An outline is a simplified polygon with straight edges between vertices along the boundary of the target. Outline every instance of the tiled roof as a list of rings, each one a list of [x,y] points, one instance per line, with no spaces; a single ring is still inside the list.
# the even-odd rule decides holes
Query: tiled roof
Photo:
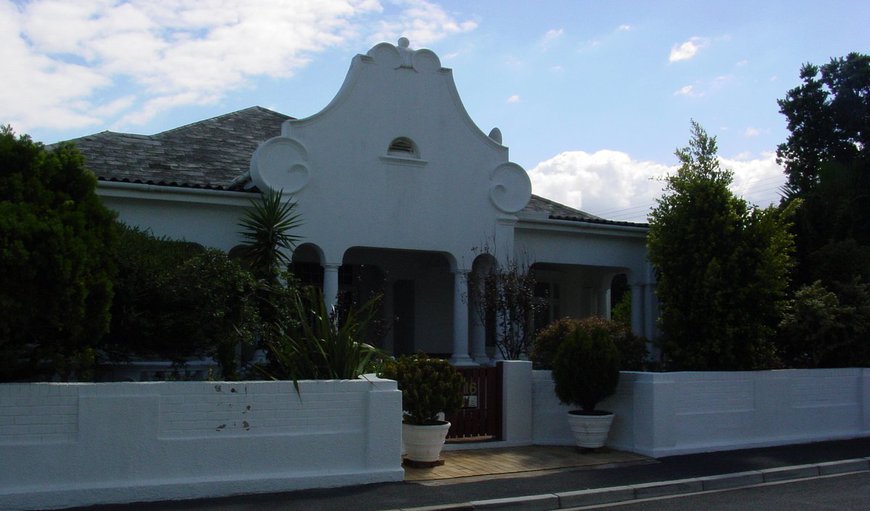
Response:
[[[562,220],[590,223],[609,225],[617,225],[635,227],[646,227],[648,224],[620,221],[614,221],[605,219],[588,213],[533,194],[529,203],[523,210],[523,212],[542,212],[547,213],[549,219]]]
[[[551,217],[562,217],[586,220],[600,220],[601,218],[556,202],[536,195],[532,194],[531,199],[522,212],[545,212]]]
[[[292,117],[260,107],[252,107],[152,135],[138,135],[106,131],[72,140],[84,156],[87,165],[100,180],[198,188],[233,190],[238,188],[232,181],[249,170],[250,158],[259,144],[281,134],[281,124]]]
[[[292,117],[260,107],[255,106],[152,135],[127,134],[107,131],[71,140],[85,157],[86,164],[101,181],[139,183],[190,188],[203,188],[221,190],[241,190],[242,184],[235,181],[249,170],[251,156],[259,144],[281,134],[281,124]],[[530,201],[523,211],[545,213],[552,219],[605,224],[640,226],[645,224],[610,221],[533,194]]]

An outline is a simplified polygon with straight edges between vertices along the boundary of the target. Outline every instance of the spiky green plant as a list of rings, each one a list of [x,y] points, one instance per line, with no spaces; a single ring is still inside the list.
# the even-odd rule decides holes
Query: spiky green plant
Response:
[[[371,344],[363,341],[370,323],[376,315],[379,296],[357,308],[350,308],[341,322],[326,308],[321,290],[311,287],[302,292],[294,292],[290,312],[297,320],[280,327],[276,335],[265,343],[270,358],[269,375],[277,379],[289,379],[295,382],[305,379],[354,379],[371,370],[375,361],[380,358],[381,352]]]
[[[296,211],[297,203],[291,200],[283,201],[283,191],[271,191],[262,195],[259,200],[251,201],[251,208],[247,210],[238,225],[242,228],[240,232],[243,242],[242,256],[251,270],[258,278],[271,282],[277,279],[282,267],[286,267],[292,260],[292,252],[301,237],[290,232],[302,225],[301,215]]]

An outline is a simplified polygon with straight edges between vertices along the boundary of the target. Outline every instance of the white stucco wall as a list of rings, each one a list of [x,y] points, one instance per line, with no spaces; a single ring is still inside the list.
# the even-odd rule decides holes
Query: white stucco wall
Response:
[[[451,254],[451,267],[469,269],[474,256],[473,249],[496,237],[496,222],[521,210],[530,198],[531,184],[524,169],[508,161],[508,149],[482,132],[469,117],[460,100],[450,70],[442,67],[437,55],[428,50],[413,50],[403,41],[397,46],[387,43],[378,44],[365,55],[356,55],[339,94],[321,112],[304,119],[286,121],[282,135],[263,143],[252,158],[251,177],[260,190],[271,189],[292,193],[306,222],[299,232],[322,249],[328,262],[340,262],[347,248],[358,246],[433,251]],[[400,137],[411,138],[418,150],[416,155],[387,154],[391,142]]]
[[[870,435],[870,368],[730,372],[622,373],[617,393],[600,404],[599,408],[614,411],[616,416],[607,444],[612,447],[655,457],[856,437]],[[533,414],[533,442],[537,444],[571,444],[573,440],[565,418],[569,407],[557,403],[550,371],[534,371],[532,376]]]
[[[107,182],[99,182],[98,191],[105,206],[118,213],[118,221],[152,231],[155,236],[189,241],[226,251],[241,242],[239,222],[253,200],[259,200],[259,195],[252,193],[201,190],[162,186]]]
[[[185,499],[402,480],[401,455],[401,394],[394,381],[373,379],[349,381],[301,381],[298,395],[291,382],[200,382],[76,384],[0,384],[0,509],[45,509],[117,502]]]

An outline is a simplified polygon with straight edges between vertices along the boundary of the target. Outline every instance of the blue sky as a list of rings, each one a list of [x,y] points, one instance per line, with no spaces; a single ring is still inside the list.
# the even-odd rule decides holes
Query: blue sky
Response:
[[[789,135],[775,101],[799,83],[798,72],[804,62],[820,64],[853,51],[870,53],[870,1],[577,1],[293,0],[114,1],[103,0],[0,2],[0,52],[5,70],[0,86],[0,122],[48,143],[106,130],[150,134],[257,104],[299,118],[319,112],[338,91],[353,56],[380,42],[407,36],[414,48],[430,47],[451,69],[467,111],[484,132],[499,126],[514,160],[529,171],[535,193],[612,219],[642,221],[661,189],[661,176],[674,169],[674,150],[687,144],[692,118],[718,139],[723,164],[735,172],[734,191],[762,206],[774,201],[784,179],[774,157],[775,147]]]

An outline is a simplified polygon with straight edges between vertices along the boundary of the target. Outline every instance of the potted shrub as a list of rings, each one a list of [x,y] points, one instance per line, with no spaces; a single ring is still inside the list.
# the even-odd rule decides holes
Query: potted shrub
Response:
[[[387,378],[396,380],[402,396],[404,414],[403,421],[403,442],[406,460],[417,466],[433,466],[440,463],[440,453],[450,426],[449,422],[442,419],[443,415],[457,411],[462,404],[462,388],[465,380],[460,373],[446,361],[429,357],[423,354],[403,356],[385,363],[381,376]]]
[[[608,321],[600,318],[588,318],[576,322],[561,343],[554,358],[552,372],[555,383],[555,392],[561,402],[570,405],[579,406],[580,410],[571,410],[568,415],[569,424],[578,446],[582,449],[592,449],[601,447],[605,444],[613,418],[613,413],[595,409],[598,403],[615,392],[619,378],[619,352],[612,336],[612,330],[609,326]]]

